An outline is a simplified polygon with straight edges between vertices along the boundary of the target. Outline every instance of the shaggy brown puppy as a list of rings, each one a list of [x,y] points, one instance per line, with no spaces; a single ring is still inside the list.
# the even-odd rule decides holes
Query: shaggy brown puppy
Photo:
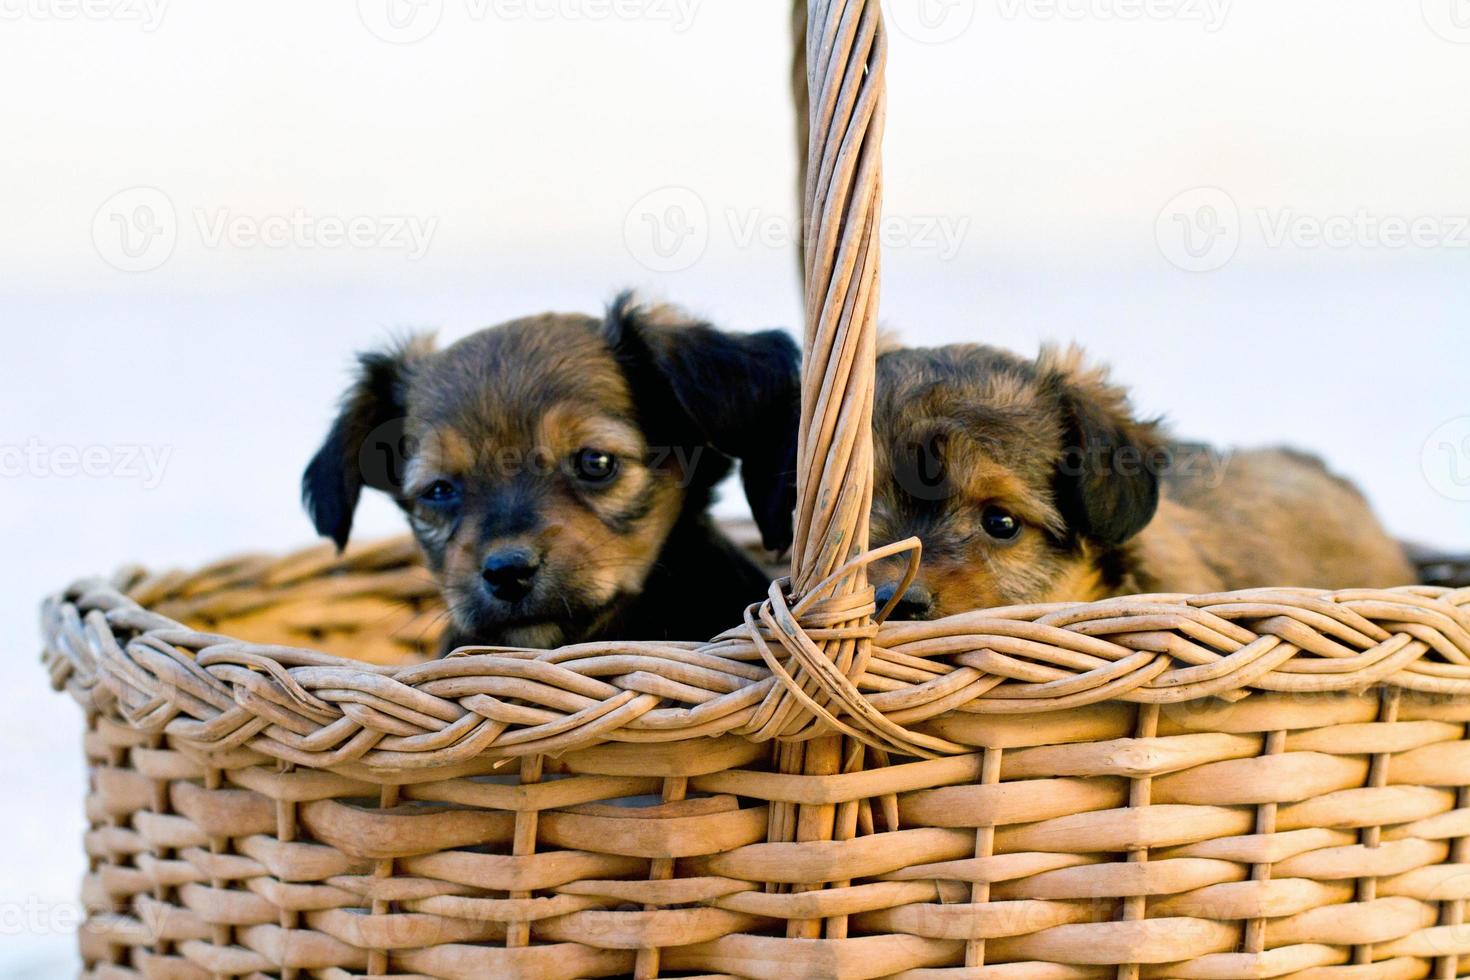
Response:
[[[667,308],[639,309],[625,294],[603,318],[550,314],[522,319],[476,333],[437,353],[425,337],[361,358],[360,376],[343,398],[341,413],[303,477],[303,498],[319,532],[345,546],[363,485],[389,492],[406,515],[453,618],[444,649],[474,643],[548,648],[598,638],[705,639],[737,622],[745,605],[764,596],[769,579],[706,516],[714,488],[740,459],[744,488],[768,549],[784,550],[791,541],[799,355],[793,340],[777,330],[744,335],[720,332]]]
[[[976,608],[1039,602],[1086,601],[1122,594],[1158,592],[1204,593],[1261,586],[1388,587],[1416,581],[1400,545],[1388,536],[1357,491],[1313,458],[1282,448],[1221,455],[1202,446],[1169,446],[1158,423],[1133,416],[1125,390],[1109,383],[1105,369],[1086,366],[1078,349],[1045,349],[1034,362],[985,345],[957,345],[943,348],[890,350],[879,356],[874,427],[877,457],[872,539],[879,544],[916,535],[923,543],[923,571],[895,609],[898,618],[934,618]],[[902,569],[895,559],[873,570],[881,605],[891,598]]]

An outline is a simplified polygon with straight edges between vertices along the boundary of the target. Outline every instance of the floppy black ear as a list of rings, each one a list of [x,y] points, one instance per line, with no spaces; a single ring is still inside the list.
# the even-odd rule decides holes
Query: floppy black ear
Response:
[[[343,394],[339,413],[319,450],[307,466],[302,479],[302,499],[318,533],[335,541],[339,549],[346,546],[360,495],[364,484],[391,491],[393,480],[389,473],[368,473],[363,451],[369,436],[380,437],[390,428],[396,445],[402,438],[402,422],[406,414],[405,398],[407,378],[414,360],[431,349],[430,337],[415,337],[383,351],[360,354],[357,380]],[[384,465],[392,468],[393,460],[386,460]]]
[[[1159,476],[1169,461],[1157,421],[1134,419],[1125,390],[1108,383],[1105,370],[1085,367],[1080,350],[1070,348],[1062,353],[1045,348],[1038,360],[1038,379],[1058,400],[1063,426],[1063,453],[1054,482],[1055,501],[1069,527],[1082,536],[1108,548],[1119,546],[1141,531],[1152,520],[1159,502]]]
[[[706,324],[684,320],[667,308],[640,309],[629,294],[622,294],[609,309],[603,332],[630,382],[643,414],[678,444],[706,444],[728,456],[739,459],[743,487],[766,548],[780,552],[791,546],[796,489],[797,427],[800,401],[799,350],[791,337],[778,329],[746,334],[721,332]],[[666,393],[666,405],[660,407],[658,391]],[[668,412],[680,416],[676,422],[668,418]]]

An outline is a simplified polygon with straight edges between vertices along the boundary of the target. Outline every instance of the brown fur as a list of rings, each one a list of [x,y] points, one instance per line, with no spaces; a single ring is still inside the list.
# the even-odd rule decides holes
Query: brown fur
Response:
[[[782,334],[728,335],[695,323],[667,308],[641,310],[624,297],[605,318],[545,314],[478,332],[439,352],[423,339],[363,360],[363,374],[344,399],[343,414],[306,474],[304,492],[319,529],[344,544],[361,484],[388,491],[400,505],[442,590],[453,620],[447,647],[474,643],[544,648],[603,637],[702,639],[737,621],[742,607],[762,595],[768,580],[704,515],[714,488],[738,457],[768,545],[778,550],[789,544],[790,502],[795,487],[781,430],[762,442],[730,434],[775,417],[794,430],[798,394],[795,346]],[[493,555],[533,554],[537,566],[527,595],[507,598],[494,591],[484,571]],[[605,483],[590,483],[576,474],[576,455],[586,448],[608,453],[617,460],[616,476]],[[706,373],[725,378],[730,397],[707,384]],[[451,505],[433,499],[435,486],[454,488]],[[381,473],[372,472],[379,449],[394,457]]]
[[[1084,601],[1139,592],[1208,592],[1274,585],[1332,588],[1394,586],[1415,581],[1402,550],[1376,521],[1360,494],[1314,459],[1282,449],[1219,455],[1201,447],[1170,447],[1159,424],[1134,417],[1125,390],[1109,382],[1105,370],[1087,365],[1078,349],[1045,349],[1034,362],[984,345],[957,345],[933,350],[890,350],[879,357],[874,427],[878,458],[872,518],[876,544],[916,536],[923,542],[923,572],[900,612],[923,619],[992,606],[1061,601]],[[1021,521],[1020,533],[1008,541],[985,532],[982,515],[996,506]],[[873,572],[882,598],[902,572],[896,559]]]

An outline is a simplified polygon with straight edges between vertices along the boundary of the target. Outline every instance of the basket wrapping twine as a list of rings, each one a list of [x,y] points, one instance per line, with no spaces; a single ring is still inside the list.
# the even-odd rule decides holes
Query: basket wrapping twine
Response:
[[[403,667],[317,653],[322,646],[394,661],[434,615],[434,591],[405,541],[225,561],[197,573],[82,580],[44,606],[45,661],[53,681],[87,708],[91,776],[83,958],[95,978],[243,976],[576,976],[697,971],[764,977],[1091,977],[1455,977],[1470,960],[1464,905],[1470,889],[1470,589],[1308,590],[1283,588],[1204,596],[1167,595],[978,611],[935,622],[877,623],[865,564],[917,546],[868,549],[885,37],[877,0],[812,3],[805,32],[811,139],[804,174],[806,317],[798,505],[791,573],[733,629],[706,643],[597,642],[550,651],[484,649]],[[643,794],[662,801],[641,809],[606,803]]]

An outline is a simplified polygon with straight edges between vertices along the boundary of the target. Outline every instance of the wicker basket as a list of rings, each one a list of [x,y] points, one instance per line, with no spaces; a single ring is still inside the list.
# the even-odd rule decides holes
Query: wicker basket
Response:
[[[440,978],[722,975],[759,978],[1450,977],[1470,969],[1470,739],[1470,588],[1320,593],[1286,588],[1216,596],[1141,596],[1092,604],[980,611],[937,622],[878,624],[864,565],[912,545],[868,551],[867,536],[884,38],[877,0],[833,0],[810,10],[811,165],[806,180],[807,333],[798,529],[791,574],[739,625],[709,643],[599,643],[548,651],[497,650],[404,664],[437,614],[433,590],[407,543],[225,563],[192,575],[83,581],[47,603],[44,618],[48,670],[86,708],[90,830],[81,949],[90,978],[414,976]]]

